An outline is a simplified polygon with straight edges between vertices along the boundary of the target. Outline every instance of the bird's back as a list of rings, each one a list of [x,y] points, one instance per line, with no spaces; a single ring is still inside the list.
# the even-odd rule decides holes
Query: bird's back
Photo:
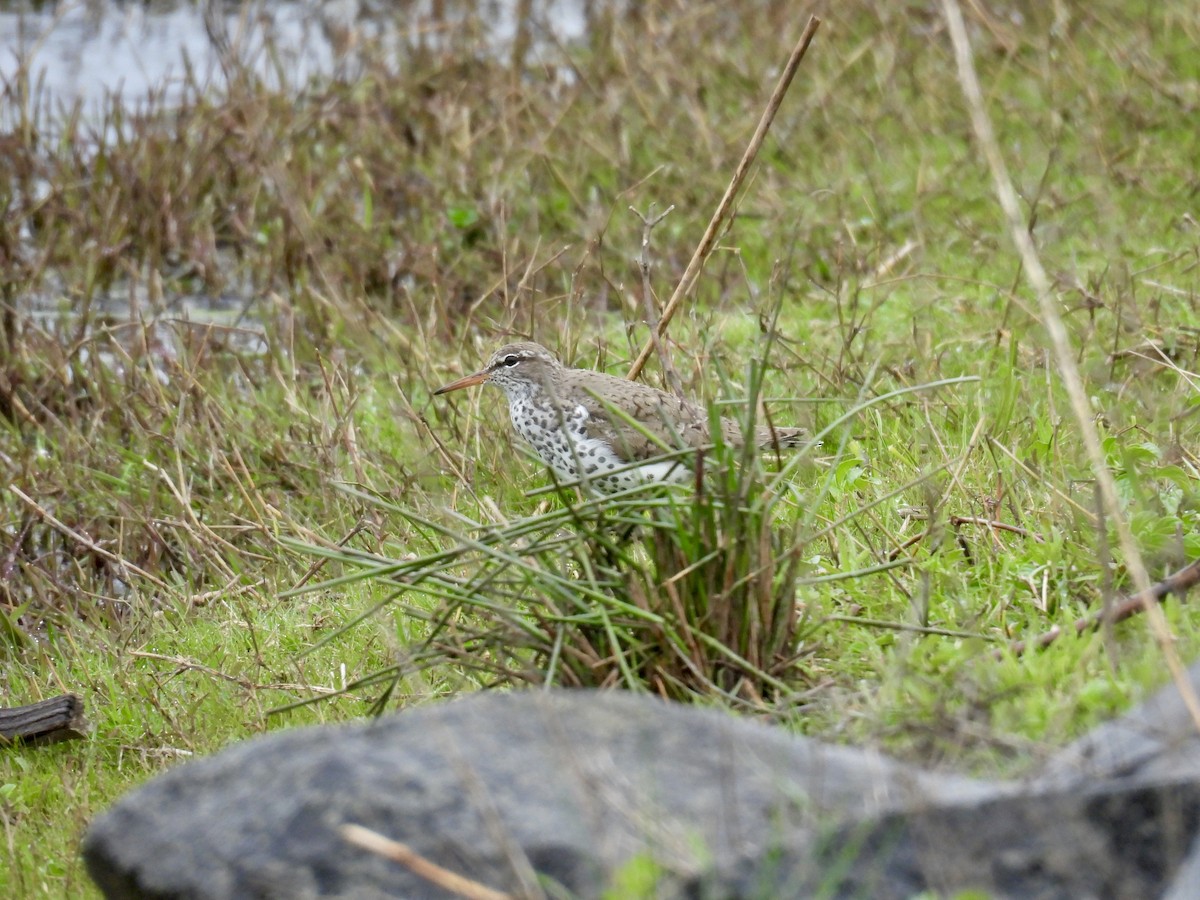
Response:
[[[565,369],[562,381],[563,395],[560,399],[564,406],[582,405],[588,412],[587,430],[590,437],[607,441],[630,461],[652,458],[674,449],[698,448],[712,443],[708,410],[702,406],[643,383],[585,369]],[[756,442],[763,447],[794,447],[804,442],[804,429],[762,426],[756,429]],[[742,429],[735,420],[722,417],[720,421],[723,441],[727,446],[740,447],[743,443]]]

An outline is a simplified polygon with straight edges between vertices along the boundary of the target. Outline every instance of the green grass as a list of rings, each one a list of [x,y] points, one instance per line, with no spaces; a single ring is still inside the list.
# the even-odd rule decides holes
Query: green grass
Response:
[[[605,684],[729,706],[829,740],[877,745],[911,759],[987,772],[1019,772],[1167,679],[1164,657],[1141,617],[1016,657],[1005,648],[1097,611],[1106,596],[1132,588],[1038,318],[974,143],[941,20],[919,5],[842,3],[825,19],[727,229],[667,343],[687,390],[738,417],[760,396],[775,422],[824,431],[821,452],[782,462],[715,455],[705,491],[579,511],[522,452],[494,389],[434,399],[432,388],[475,366],[512,333],[532,336],[573,363],[623,373],[647,335],[638,268],[642,222],[627,209],[676,208],[652,233],[653,289],[664,299],[682,273],[803,22],[782,2],[741,18],[718,5],[597,14],[586,42],[515,63],[482,54],[463,36],[395,67],[367,41],[360,78],[273,92],[246,75],[221,96],[191,93],[181,108],[133,115],[114,105],[102,122],[34,116],[15,83],[0,108],[0,480],[21,490],[0,492],[0,582],[6,703],[16,705],[68,690],[82,694],[95,729],[91,740],[0,755],[1,887],[11,896],[93,896],[76,851],[86,823],[128,789],[185,758],[270,729],[351,718],[496,684]],[[1056,20],[1041,4],[1009,3],[972,27],[978,66],[995,126],[1059,301],[1132,531],[1155,578],[1198,556],[1200,233],[1195,217],[1200,14],[1185,1],[1132,4],[1111,0]],[[1181,658],[1198,655],[1195,607],[1170,600],[1163,606]],[[182,321],[177,302],[225,300],[212,325]]]

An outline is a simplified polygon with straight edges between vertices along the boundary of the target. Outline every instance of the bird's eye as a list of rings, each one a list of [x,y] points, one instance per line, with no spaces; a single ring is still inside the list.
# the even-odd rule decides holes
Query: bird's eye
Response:
[[[516,355],[508,355],[503,359],[502,364],[507,367],[515,367],[520,362],[520,358]]]

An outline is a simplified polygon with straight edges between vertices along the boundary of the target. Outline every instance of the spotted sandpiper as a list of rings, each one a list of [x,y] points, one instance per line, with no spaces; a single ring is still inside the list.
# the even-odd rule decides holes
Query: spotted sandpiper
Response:
[[[610,494],[647,482],[686,482],[693,468],[672,451],[701,448],[712,443],[708,411],[698,405],[645,384],[591,370],[565,367],[539,343],[519,342],[500,347],[481,370],[436,389],[438,395],[484,383],[500,386],[507,396],[512,424],[561,480],[579,483],[592,494]],[[754,440],[762,447],[794,447],[806,443],[806,433],[800,428],[775,428],[757,427]],[[736,420],[721,418],[721,438],[728,447],[743,446],[743,433]]]

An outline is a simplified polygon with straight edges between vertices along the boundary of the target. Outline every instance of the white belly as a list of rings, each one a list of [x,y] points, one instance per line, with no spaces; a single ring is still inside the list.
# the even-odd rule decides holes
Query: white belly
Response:
[[[511,419],[515,429],[528,441],[561,481],[579,483],[592,494],[609,494],[649,482],[684,483],[691,477],[690,466],[679,460],[652,461],[630,466],[605,442],[587,435],[586,425],[589,415],[585,407],[579,406],[558,421],[549,421],[519,404],[510,404]]]

